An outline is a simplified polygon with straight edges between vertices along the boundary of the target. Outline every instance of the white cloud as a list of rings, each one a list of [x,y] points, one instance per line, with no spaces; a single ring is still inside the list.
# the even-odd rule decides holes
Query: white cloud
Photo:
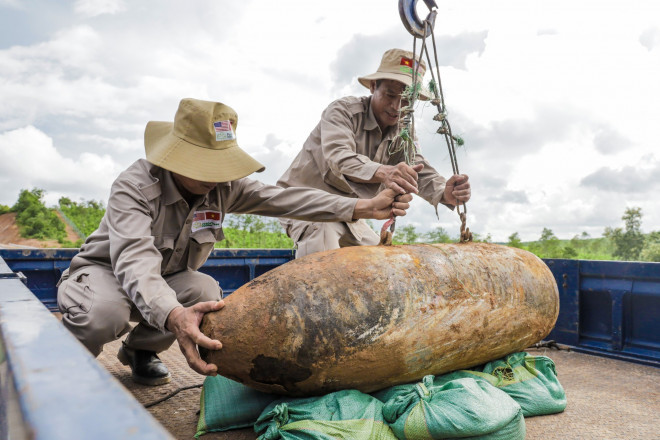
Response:
[[[594,136],[594,145],[599,152],[603,154],[610,154],[619,152],[623,150],[628,150],[633,142],[631,139],[626,138],[617,132],[612,128],[608,127],[604,127],[597,130]]]
[[[15,202],[21,189],[41,188],[47,191],[47,202],[53,204],[57,202],[58,195],[66,195],[75,200],[82,198],[87,199],[105,199],[110,185],[121,170],[109,155],[100,155],[92,153],[85,153],[75,158],[64,157],[54,146],[51,138],[33,126],[29,126],[0,134],[0,156],[4,158],[0,163],[0,203],[10,205]]]
[[[639,41],[648,51],[651,51],[659,45],[660,45],[660,28],[653,26],[646,29],[640,34]]]
[[[74,11],[78,14],[88,17],[93,17],[104,14],[116,14],[126,10],[126,6],[124,0],[76,0],[74,7]]]

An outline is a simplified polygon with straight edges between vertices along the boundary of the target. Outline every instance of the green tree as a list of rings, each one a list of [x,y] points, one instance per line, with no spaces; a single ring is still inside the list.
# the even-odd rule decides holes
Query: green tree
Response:
[[[18,225],[21,236],[25,238],[48,239],[64,240],[65,236],[65,227],[53,210],[46,208],[43,202],[44,190],[36,188],[30,191],[23,189],[20,193],[17,202],[11,209],[16,212],[16,221]]]
[[[483,238],[480,236],[482,235],[475,232],[473,232],[473,241],[476,242],[492,243],[492,235],[489,233],[488,232],[484,238]]]
[[[66,197],[61,197],[58,202],[58,206],[60,211],[68,221],[76,232],[84,239],[97,229],[105,213],[105,208],[102,202],[98,202],[93,200],[77,203]]]
[[[560,242],[558,238],[554,235],[553,231],[547,228],[544,228],[541,235],[540,240],[543,252],[546,258],[555,258],[561,255],[560,246]]]
[[[228,214],[225,220],[226,225],[223,229],[225,237],[221,242],[217,243],[215,247],[222,248],[293,248],[293,242],[284,232],[278,221],[274,219],[267,219],[260,216],[247,214],[243,215]]]
[[[0,204],[0,215],[3,214],[7,213],[11,211],[11,208],[9,206]]]
[[[420,235],[416,230],[414,225],[410,224],[396,229],[393,238],[393,242],[396,242],[398,244],[409,244],[417,242],[420,237]]]
[[[655,231],[648,234],[645,239],[644,245],[641,251],[640,256],[640,261],[647,261],[660,262],[660,231]]]
[[[520,248],[524,247],[523,246],[518,233],[516,232],[515,232],[509,236],[508,239],[507,245],[511,247]]]
[[[437,227],[429,231],[423,235],[423,239],[425,243],[450,243],[453,241],[450,237],[448,233],[443,227],[437,226]]]
[[[613,229],[609,227],[605,228],[604,236],[610,239],[614,245],[614,250],[613,255],[621,260],[632,261],[638,260],[643,247],[645,239],[641,230],[642,210],[638,207],[626,208],[622,219],[625,225],[625,230],[621,228],[617,228]]]
[[[578,256],[578,252],[573,247],[569,245],[570,246],[565,246],[562,251],[562,258],[569,259],[574,259]]]
[[[234,214],[228,214],[226,220],[227,227],[246,231],[251,232],[260,232],[266,230],[266,224],[261,216],[254,215],[250,214],[242,214],[238,215]]]
[[[554,234],[552,230],[544,227],[539,241],[530,244],[529,250],[541,258],[562,258],[562,253],[561,242]]]

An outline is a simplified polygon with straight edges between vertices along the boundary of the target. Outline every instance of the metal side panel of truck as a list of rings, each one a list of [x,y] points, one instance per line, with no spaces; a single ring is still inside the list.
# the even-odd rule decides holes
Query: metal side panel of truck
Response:
[[[61,274],[68,266],[77,249],[0,249],[0,439],[70,439],[75,438],[114,439],[159,439],[172,438],[170,434],[66,330],[51,312],[57,311],[56,284]],[[554,274],[560,292],[560,313],[555,327],[546,339],[569,346],[574,350],[660,368],[660,263],[650,263],[546,259],[546,263]],[[217,279],[227,295],[250,280],[294,258],[291,250],[256,249],[244,250],[215,250],[201,270]]]

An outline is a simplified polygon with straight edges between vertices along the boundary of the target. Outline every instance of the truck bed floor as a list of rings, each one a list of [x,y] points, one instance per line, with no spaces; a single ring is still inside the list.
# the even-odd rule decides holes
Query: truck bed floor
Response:
[[[564,413],[545,416],[526,418],[527,439],[584,439],[660,439],[660,369],[652,367],[564,350],[546,349],[529,349],[530,354],[546,355],[556,362],[558,377],[566,392],[568,404]],[[201,387],[204,377],[190,370],[176,343],[160,356],[170,369],[172,376],[172,383],[158,387],[150,387],[134,384],[130,377],[130,369],[119,362],[115,356],[121,342],[117,341],[106,345],[98,360],[144,405],[152,404],[162,399],[168,398],[150,407],[148,411],[177,439],[192,439],[196,431]],[[202,436],[201,440],[231,439],[236,440],[255,440],[257,435],[249,428],[221,433],[212,433]],[[178,390],[188,387],[171,397],[167,397]]]

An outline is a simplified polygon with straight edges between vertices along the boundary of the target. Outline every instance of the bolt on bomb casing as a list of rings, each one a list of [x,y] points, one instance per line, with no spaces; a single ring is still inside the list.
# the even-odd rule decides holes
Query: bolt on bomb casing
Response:
[[[544,338],[554,326],[559,310],[558,290],[554,277],[544,262],[530,252],[505,246],[485,243],[459,243],[454,244],[351,247],[316,253],[284,264],[247,283],[225,299],[225,307],[219,311],[206,314],[200,327],[203,333],[222,342],[223,349],[215,351],[200,349],[203,359],[217,365],[220,374],[261,391],[294,396],[316,395],[351,388],[367,392],[417,380],[428,374],[436,375],[481,364],[524,349]]]

